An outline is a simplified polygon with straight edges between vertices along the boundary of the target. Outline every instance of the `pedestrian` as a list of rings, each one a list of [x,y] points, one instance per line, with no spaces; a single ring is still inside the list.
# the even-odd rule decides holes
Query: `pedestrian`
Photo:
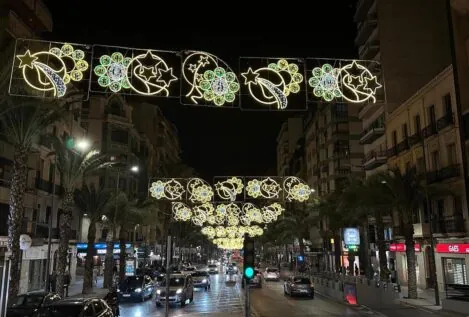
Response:
[[[354,268],[355,275],[358,276],[359,274],[359,269],[357,263],[355,263]]]
[[[109,290],[108,294],[104,297],[104,299],[111,308],[113,311],[115,317],[120,316],[119,301],[119,299],[116,287],[114,286],[112,286]]]
[[[69,286],[71,282],[71,276],[69,272],[67,271],[64,277],[64,283],[65,297],[68,297]]]
[[[95,286],[97,286],[98,280],[98,268],[95,267],[93,270],[93,279],[95,283]]]

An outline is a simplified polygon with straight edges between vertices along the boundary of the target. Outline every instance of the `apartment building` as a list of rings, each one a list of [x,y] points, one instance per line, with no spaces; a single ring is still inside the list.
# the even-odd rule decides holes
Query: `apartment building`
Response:
[[[436,240],[436,263],[437,277],[440,289],[444,289],[444,284],[462,280],[462,284],[468,284],[467,268],[469,264],[469,255],[461,246],[469,241],[469,225],[463,173],[461,142],[459,135],[458,113],[456,104],[453,68],[449,66],[402,104],[386,120],[386,133],[389,143],[387,164],[391,168],[398,168],[402,171],[411,166],[416,167],[418,173],[425,175],[427,184],[442,194],[430,197],[413,216],[414,226],[414,235],[417,246],[417,280],[420,288],[433,288],[432,272],[429,264],[431,253],[428,239],[431,229]],[[396,252],[396,259],[399,282],[404,285],[407,280],[406,257],[404,252]],[[402,244],[404,239],[400,236],[397,222],[398,216],[394,215],[395,224],[394,237]]]
[[[277,176],[285,176],[290,175],[290,160],[293,155],[298,144],[298,140],[303,136],[303,118],[289,118],[282,124],[281,128],[277,137]]]

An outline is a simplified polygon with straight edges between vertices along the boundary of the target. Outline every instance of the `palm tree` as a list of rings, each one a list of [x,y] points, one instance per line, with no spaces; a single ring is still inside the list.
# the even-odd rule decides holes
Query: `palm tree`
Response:
[[[54,154],[56,158],[57,169],[60,174],[60,183],[63,188],[62,212],[60,216],[59,227],[60,236],[59,243],[57,269],[57,293],[63,296],[63,279],[65,274],[67,263],[67,254],[69,246],[69,240],[71,229],[71,223],[74,204],[74,191],[81,186],[86,177],[95,173],[101,169],[112,165],[112,162],[106,162],[106,156],[102,155],[96,150],[89,150],[86,154],[82,155],[69,149],[65,144],[57,139],[55,139],[53,145],[55,150]]]
[[[415,212],[425,200],[428,193],[428,189],[424,184],[423,180],[417,175],[415,168],[409,168],[403,173],[398,169],[392,169],[381,177],[383,184],[388,190],[391,196],[391,206],[398,212],[400,224],[400,227],[403,231],[403,235],[405,239],[408,276],[408,298],[415,299],[418,297],[417,290],[416,261],[414,245],[414,237],[413,216]]]
[[[82,293],[84,294],[89,293],[93,286],[93,248],[96,235],[96,226],[98,222],[100,222],[112,197],[112,193],[106,189],[98,189],[92,184],[89,186],[85,184],[80,190],[76,190],[74,196],[74,201],[76,206],[82,213],[87,215],[89,222],[87,239],[88,243],[85,268],[83,287]]]
[[[9,228],[8,239],[8,248],[11,252],[11,268],[9,296],[16,296],[19,289],[20,274],[19,269],[20,254],[19,239],[21,233],[24,214],[23,200],[27,184],[27,162],[28,156],[32,151],[33,145],[49,126],[61,120],[66,112],[65,108],[57,106],[55,103],[45,103],[36,101],[19,104],[15,101],[8,99],[8,106],[0,105],[6,109],[0,117],[0,132],[5,140],[14,147],[13,168],[13,175],[10,183],[9,206],[9,215],[8,224]]]

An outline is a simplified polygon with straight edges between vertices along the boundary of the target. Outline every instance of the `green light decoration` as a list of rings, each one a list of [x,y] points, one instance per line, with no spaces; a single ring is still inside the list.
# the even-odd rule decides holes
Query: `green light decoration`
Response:
[[[222,106],[226,102],[233,102],[239,89],[239,85],[236,81],[236,75],[232,72],[226,72],[224,68],[218,67],[213,70],[209,70],[205,71],[203,75],[203,79],[199,83],[199,87],[203,92],[203,96],[206,101],[213,101],[215,105]]]
[[[130,84],[127,75],[127,68],[130,63],[132,59],[129,57],[125,57],[119,52],[115,52],[110,55],[102,55],[99,60],[101,63],[94,68],[94,72],[98,77],[98,84],[102,87],[107,87],[113,92],[118,92],[122,89],[130,89]]]
[[[329,64],[325,64],[320,67],[315,67],[312,72],[312,77],[308,80],[309,85],[313,88],[313,93],[316,97],[324,99],[326,101],[332,101],[333,99],[342,95],[338,84],[339,82],[338,77],[339,73],[339,69],[333,67]]]

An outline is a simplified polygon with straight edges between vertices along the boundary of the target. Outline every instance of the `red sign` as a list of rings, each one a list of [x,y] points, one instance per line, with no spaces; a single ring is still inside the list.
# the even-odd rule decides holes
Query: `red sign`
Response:
[[[442,243],[436,245],[436,251],[439,253],[446,253],[465,254],[469,254],[469,244],[452,244]]]
[[[390,251],[393,252],[405,252],[406,250],[406,245],[403,243],[399,243],[395,244],[390,244]],[[415,252],[421,252],[421,248],[420,244],[414,244],[414,248]]]

